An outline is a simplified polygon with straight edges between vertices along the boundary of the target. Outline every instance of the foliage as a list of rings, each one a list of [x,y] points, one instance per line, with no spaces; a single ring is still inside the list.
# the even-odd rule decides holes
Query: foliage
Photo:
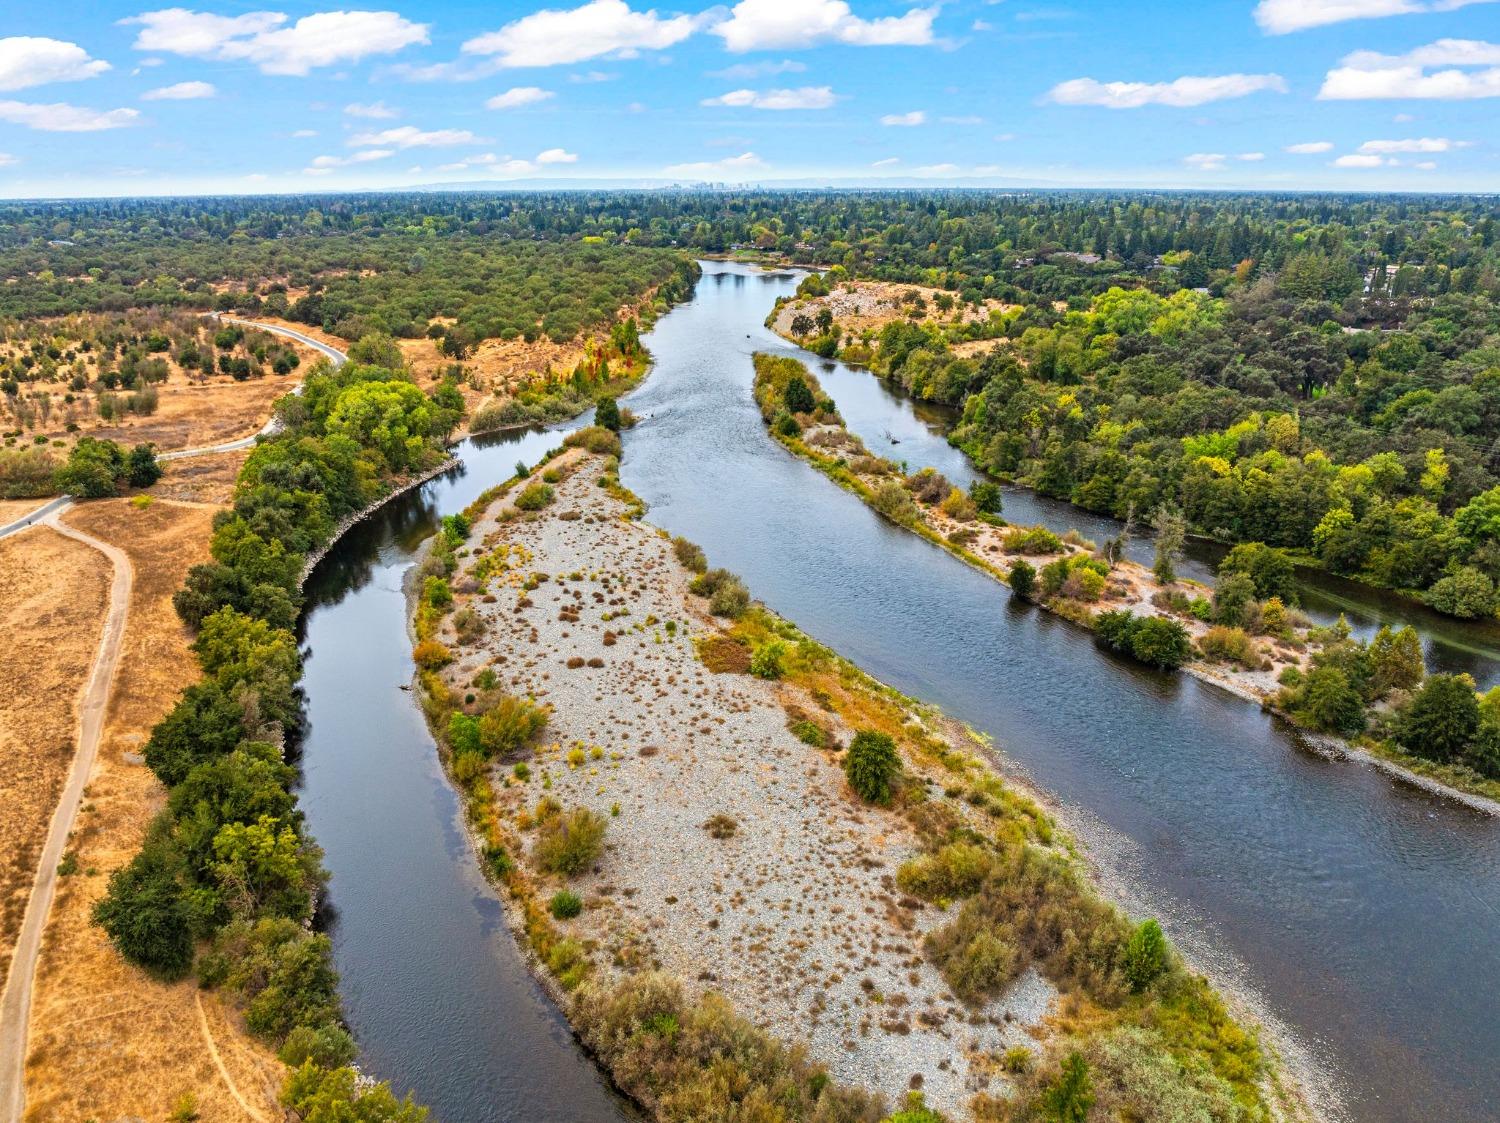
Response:
[[[691,593],[708,598],[710,613],[736,619],[749,607],[749,592],[740,578],[724,569],[712,569],[701,573],[689,584]]]
[[[524,511],[538,511],[551,504],[555,497],[555,492],[551,485],[539,480],[535,480],[528,484],[516,497],[514,501],[517,508]]]
[[[1459,760],[1466,754],[1479,729],[1480,711],[1472,680],[1466,675],[1435,674],[1428,677],[1420,690],[1398,717],[1393,738],[1399,746],[1414,755],[1441,762]]]
[[[696,574],[701,574],[707,572],[707,560],[702,548],[683,537],[678,536],[673,538],[672,542],[674,553],[679,563],[688,570]]]
[[[585,871],[596,863],[603,851],[603,841],[608,825],[607,819],[585,807],[548,817],[539,827],[534,856],[539,865],[549,872],[565,876],[574,876]]]
[[[615,433],[621,428],[621,417],[620,410],[614,398],[606,395],[599,398],[595,408],[594,424]]]
[[[191,911],[181,884],[181,861],[167,842],[157,838],[146,845],[127,865],[111,875],[108,892],[93,909],[93,920],[103,928],[118,951],[127,959],[165,978],[179,978],[191,967],[194,955]]]
[[[1138,994],[1144,991],[1162,975],[1167,966],[1168,946],[1157,920],[1147,919],[1136,928],[1124,950],[1122,967],[1125,978],[1133,992]]]
[[[844,759],[844,770],[851,786],[863,799],[873,803],[884,804],[891,800],[895,783],[901,773],[901,762],[894,741],[888,734],[869,729],[857,731],[851,741]]]
[[[1036,573],[1035,568],[1023,559],[1017,559],[1010,567],[1008,579],[1011,588],[1016,595],[1024,599],[1031,599],[1035,589]]]
[[[620,439],[616,433],[599,425],[593,425],[569,433],[563,440],[564,448],[581,447],[593,453],[609,456],[620,457],[622,449]]]
[[[772,640],[761,645],[753,652],[750,665],[750,672],[757,677],[769,680],[780,679],[784,670],[783,663],[786,652],[786,644],[778,640]]]
[[[1245,573],[1253,582],[1255,598],[1277,597],[1287,604],[1296,604],[1296,584],[1295,567],[1284,551],[1257,542],[1236,545],[1219,565],[1218,572],[1221,577],[1234,573]]]
[[[1170,618],[1157,616],[1146,617],[1134,615],[1127,608],[1098,614],[1093,621],[1098,638],[1112,648],[1130,654],[1142,662],[1164,669],[1177,669],[1191,658],[1192,646],[1188,633],[1181,623]]]
[[[575,894],[567,890],[560,890],[551,897],[548,907],[551,914],[554,918],[561,920],[574,918],[582,912],[583,906],[582,900]]]
[[[82,436],[71,450],[66,463],[55,471],[53,481],[57,490],[83,498],[96,498],[117,496],[121,486],[146,487],[156,482],[162,473],[151,445],[136,445],[127,453],[114,441]]]
[[[1089,1066],[1080,1053],[1071,1053],[1063,1063],[1061,1072],[1054,1083],[1042,1096],[1040,1105],[1042,1118],[1057,1123],[1084,1123],[1094,1105],[1093,1087],[1089,1080]]]

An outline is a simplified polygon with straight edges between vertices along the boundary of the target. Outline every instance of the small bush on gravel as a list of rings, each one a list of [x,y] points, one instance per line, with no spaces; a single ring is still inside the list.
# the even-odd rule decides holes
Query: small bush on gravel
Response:
[[[706,572],[707,568],[706,556],[700,546],[679,535],[672,540],[674,553],[679,563],[692,572],[699,574]]]
[[[711,837],[722,840],[733,837],[738,829],[738,822],[731,816],[721,813],[711,816],[702,826]]]
[[[709,610],[712,614],[732,618],[742,615],[749,604],[749,594],[741,579],[726,569],[714,569],[703,573],[692,581],[689,587],[691,592],[697,595],[707,597],[709,601]]]
[[[544,508],[552,502],[555,496],[555,492],[551,486],[541,481],[533,481],[524,488],[515,500],[516,507],[525,511],[538,511]]]
[[[856,733],[850,744],[844,763],[844,769],[851,785],[861,797],[870,802],[883,804],[889,802],[895,782],[901,770],[900,759],[893,740],[889,735],[871,730],[863,730]]]
[[[781,678],[784,671],[783,662],[787,646],[780,641],[772,640],[760,646],[753,654],[750,665],[750,672],[757,677],[768,680],[776,680]]]
[[[554,918],[561,920],[574,918],[582,912],[583,907],[582,900],[575,894],[567,890],[560,890],[551,897],[549,904],[549,910]]]
[[[603,841],[608,825],[606,819],[585,807],[578,807],[565,814],[551,816],[541,825],[535,848],[535,857],[541,867],[547,871],[565,876],[574,876],[587,870],[597,861],[603,849]]]
[[[744,644],[728,636],[712,635],[698,641],[698,652],[700,660],[712,673],[746,673],[750,670],[751,656],[749,648]]]
[[[486,627],[483,619],[473,607],[465,607],[455,614],[453,621],[457,637],[460,643],[471,644],[483,636]]]
[[[791,731],[802,742],[811,746],[821,748],[825,746],[828,738],[825,730],[815,722],[808,720],[800,720],[792,723],[790,727]]]
[[[1015,528],[1007,533],[1004,540],[1004,547],[1007,552],[1031,555],[1041,555],[1057,553],[1063,549],[1062,539],[1046,528],[1040,526],[1028,528]]]
[[[564,447],[582,447],[593,453],[618,457],[623,449],[617,433],[598,425],[584,428],[568,435],[563,441]]]
[[[420,643],[413,649],[413,657],[418,666],[425,670],[434,670],[444,666],[452,660],[452,654],[446,646],[434,640],[428,640]]]
[[[969,843],[957,842],[943,847],[934,853],[920,855],[903,864],[897,872],[897,884],[904,891],[928,900],[965,898],[977,893],[992,865],[991,855],[983,847]]]

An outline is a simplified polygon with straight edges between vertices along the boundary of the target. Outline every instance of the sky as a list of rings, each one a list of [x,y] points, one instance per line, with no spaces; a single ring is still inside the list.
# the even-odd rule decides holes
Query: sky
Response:
[[[125,0],[7,0],[0,24],[0,197],[319,192],[492,182],[497,187],[578,182],[824,183],[1500,192],[1500,0],[801,0],[758,0],[679,8],[686,0],[550,0],[555,8],[517,0],[343,0],[286,3],[216,0],[209,6],[160,8]]]

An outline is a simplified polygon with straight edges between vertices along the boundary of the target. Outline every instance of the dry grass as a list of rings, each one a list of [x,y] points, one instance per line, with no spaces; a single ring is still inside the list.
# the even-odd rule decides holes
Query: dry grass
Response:
[[[866,330],[877,332],[886,324],[898,320],[908,320],[912,305],[900,302],[902,295],[920,293],[926,303],[926,314],[913,322],[941,325],[988,320],[991,311],[1005,311],[1018,306],[992,300],[977,309],[969,305],[959,305],[946,314],[939,311],[933,301],[942,290],[923,286],[874,281],[857,281],[838,284],[827,297],[790,300],[781,307],[772,327],[779,334],[790,337],[791,320],[800,312],[812,317],[820,307],[829,307],[844,334],[858,337]]]
[[[6,638],[4,690],[0,692],[0,796],[6,811],[0,818],[0,980],[4,979],[35,873],[35,865],[76,747],[79,696],[90,670],[104,622],[111,573],[108,560],[97,551],[43,526],[0,541],[0,625]]]
[[[143,765],[126,760],[123,753],[138,753],[149,731],[196,673],[187,635],[169,604],[188,567],[206,558],[213,509],[158,502],[141,511],[122,499],[85,504],[69,512],[67,521],[92,535],[119,545],[130,555],[136,574],[119,676],[115,684],[99,759],[74,838],[81,874],[62,880],[47,929],[37,975],[27,1068],[28,1120],[141,1118],[164,1120],[185,1092],[196,1094],[200,1120],[241,1122],[253,1118],[231,1093],[210,1050],[210,1039],[241,1095],[268,1122],[281,1116],[273,1104],[282,1066],[237,1028],[238,1019],[211,994],[203,995],[204,1019],[197,1012],[197,988],[191,980],[164,987],[120,959],[88,915],[104,891],[109,873],[131,859],[150,819],[163,802],[163,789]]]
[[[7,524],[45,505],[49,500],[45,498],[29,498],[27,499],[0,499],[0,526]]]
[[[248,449],[169,461],[163,463],[164,475],[151,491],[154,497],[187,502],[229,505],[240,468],[249,454]]]

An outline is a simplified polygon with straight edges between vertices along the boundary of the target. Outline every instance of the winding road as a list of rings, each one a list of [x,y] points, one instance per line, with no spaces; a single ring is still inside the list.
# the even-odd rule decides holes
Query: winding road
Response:
[[[99,550],[110,560],[113,571],[105,625],[90,674],[80,697],[77,751],[43,846],[0,1003],[0,1120],[16,1123],[22,1119],[25,1105],[24,1069],[34,977],[45,925],[56,889],[58,869],[98,753],[125,632],[134,572],[126,552],[63,523],[61,516],[73,505],[73,497],[64,495],[0,528],[0,539],[42,525]],[[330,359],[336,368],[347,361],[347,354],[295,330],[242,319],[214,316],[228,322],[250,326],[306,344]],[[171,460],[250,448],[260,436],[276,431],[274,416],[261,430],[247,438],[221,444],[166,453],[158,459]]]

